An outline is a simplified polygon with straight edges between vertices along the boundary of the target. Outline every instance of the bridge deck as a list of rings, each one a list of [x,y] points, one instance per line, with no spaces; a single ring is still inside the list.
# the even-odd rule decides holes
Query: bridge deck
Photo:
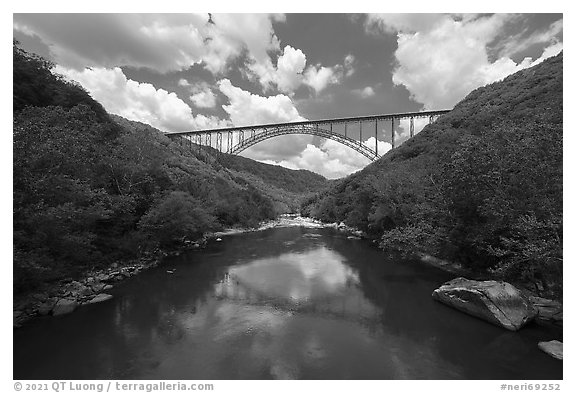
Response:
[[[347,123],[382,120],[402,119],[405,118],[423,118],[433,116],[438,116],[448,112],[451,110],[436,110],[432,111],[411,112],[388,114],[353,117],[313,120],[308,120],[295,122],[275,123],[236,127],[220,128],[198,130],[184,131],[165,133],[166,136],[200,133],[235,132],[233,131],[252,130],[265,129],[273,127],[283,127],[288,126],[311,125]]]

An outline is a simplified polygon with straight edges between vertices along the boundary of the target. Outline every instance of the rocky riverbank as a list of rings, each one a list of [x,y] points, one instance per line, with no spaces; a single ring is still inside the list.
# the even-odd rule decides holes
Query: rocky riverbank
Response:
[[[120,282],[144,270],[157,265],[160,260],[156,258],[147,258],[140,260],[122,264],[114,263],[107,268],[88,272],[81,278],[74,280],[70,278],[46,285],[32,293],[18,296],[14,298],[13,327],[19,327],[35,317],[52,315],[56,316],[71,313],[78,307],[108,300],[113,297],[107,292]]]
[[[86,272],[82,277],[74,279],[69,278],[45,285],[31,293],[15,296],[13,304],[13,326],[17,328],[34,318],[44,316],[55,316],[64,315],[72,312],[79,307],[108,300],[114,297],[106,292],[121,282],[147,269],[157,266],[163,258],[169,255],[178,255],[184,251],[204,248],[209,241],[221,241],[224,236],[279,227],[301,226],[313,228],[328,227],[336,227],[332,224],[326,224],[316,220],[293,215],[282,215],[278,219],[262,223],[258,228],[232,228],[219,232],[205,234],[202,238],[195,241],[185,240],[181,248],[169,252],[158,250],[138,260],[126,262],[117,262],[103,269]]]
[[[78,307],[106,301],[114,297],[106,291],[111,290],[115,285],[147,269],[158,266],[163,258],[169,255],[177,255],[186,250],[201,249],[211,240],[216,238],[215,234],[207,234],[197,241],[186,240],[179,250],[167,252],[158,249],[137,260],[112,263],[110,266],[101,269],[85,272],[82,276],[75,279],[69,278],[45,285],[33,292],[15,296],[13,304],[13,325],[16,329],[35,317],[64,315],[72,312]]]

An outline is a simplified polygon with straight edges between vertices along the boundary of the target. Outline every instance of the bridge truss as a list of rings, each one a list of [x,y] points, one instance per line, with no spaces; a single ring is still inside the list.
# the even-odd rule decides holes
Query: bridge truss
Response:
[[[373,148],[365,143],[373,135],[376,141],[382,140],[381,136],[385,133],[389,133],[392,148],[395,148],[396,128],[401,120],[409,120],[409,137],[414,137],[414,119],[425,118],[429,123],[450,110],[438,110],[436,111],[413,112],[367,116],[330,119],[284,123],[201,130],[167,133],[167,136],[191,147],[195,146],[200,149],[204,146],[209,146],[223,153],[238,154],[250,147],[265,140],[282,135],[297,134],[306,134],[334,140],[357,151],[372,161],[380,158],[377,142]],[[388,124],[390,129],[385,129]]]

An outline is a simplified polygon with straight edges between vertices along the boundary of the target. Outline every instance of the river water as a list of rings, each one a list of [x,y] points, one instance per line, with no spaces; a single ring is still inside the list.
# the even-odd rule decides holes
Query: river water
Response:
[[[14,332],[14,379],[404,379],[562,379],[562,363],[537,349],[540,340],[562,339],[561,332],[531,325],[518,332],[510,332],[432,301],[431,291],[454,276],[417,262],[387,257],[365,241],[351,239],[331,228],[283,227],[225,237],[204,249],[166,260],[161,266],[146,271],[118,285],[110,292],[115,297],[107,302],[82,307],[66,316],[40,318]]]

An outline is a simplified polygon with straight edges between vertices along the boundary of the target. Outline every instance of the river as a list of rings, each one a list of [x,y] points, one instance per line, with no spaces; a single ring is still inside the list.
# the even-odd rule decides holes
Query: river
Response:
[[[511,332],[462,313],[432,300],[431,291],[454,276],[418,262],[385,257],[383,253],[362,240],[349,239],[342,233],[330,228],[283,227],[223,237],[222,242],[212,242],[204,249],[167,259],[159,267],[148,270],[118,285],[109,292],[115,297],[107,302],[81,307],[70,315],[40,318],[14,331],[14,379],[397,379],[562,379],[562,363],[539,350],[536,343],[543,340],[562,339],[560,331],[530,325],[517,332]]]

